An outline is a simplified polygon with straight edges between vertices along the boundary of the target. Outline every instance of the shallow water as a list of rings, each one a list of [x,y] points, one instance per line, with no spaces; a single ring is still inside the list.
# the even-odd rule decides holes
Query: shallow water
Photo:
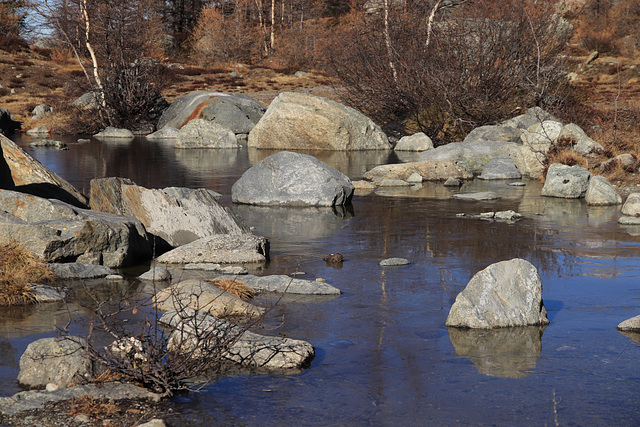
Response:
[[[640,230],[618,226],[618,209],[586,207],[583,201],[541,198],[539,182],[528,182],[525,187],[509,187],[506,182],[471,182],[462,187],[461,192],[496,190],[503,198],[489,202],[468,202],[451,199],[452,190],[428,182],[420,189],[388,190],[374,194],[356,196],[348,209],[285,209],[233,206],[234,210],[259,234],[271,239],[271,261],[265,268],[265,274],[304,272],[303,278],[322,277],[345,292],[337,298],[288,298],[272,310],[263,327],[266,334],[280,334],[309,341],[316,347],[316,357],[308,370],[292,375],[238,375],[215,381],[202,391],[173,399],[175,415],[167,419],[173,425],[351,425],[555,425],[635,425],[640,423],[639,384],[640,336],[619,334],[616,324],[640,313]],[[247,168],[272,152],[240,150],[176,150],[167,144],[145,142],[117,143],[95,141],[71,145],[68,151],[28,149],[41,162],[87,193],[91,177],[126,176],[140,185],[150,187],[181,186],[210,188],[223,194],[223,203],[230,205],[230,186]],[[443,326],[452,302],[473,275],[488,264],[516,257],[525,258],[538,267],[544,286],[543,296],[551,323],[548,327],[492,331],[452,331]],[[0,312],[0,393],[7,396],[18,390],[15,381],[19,356],[30,341],[55,334],[55,323],[64,317],[64,307],[49,305],[33,308]],[[373,165],[399,160],[382,153],[316,153],[323,160],[357,180]],[[508,209],[522,213],[525,219],[512,223],[455,217],[459,212],[474,213]],[[407,267],[381,268],[377,262],[388,257],[406,257],[412,262]],[[337,251],[346,257],[341,269],[327,265],[321,257]]]

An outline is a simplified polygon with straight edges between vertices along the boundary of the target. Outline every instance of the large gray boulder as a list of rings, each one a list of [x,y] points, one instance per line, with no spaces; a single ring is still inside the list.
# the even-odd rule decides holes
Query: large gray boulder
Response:
[[[420,153],[420,161],[445,162],[454,162],[460,166],[476,174],[481,173],[483,167],[493,158],[499,156],[507,146],[519,146],[519,144],[513,142],[493,141],[480,141],[476,142],[461,142],[451,143]]]
[[[523,131],[526,130],[535,124],[548,120],[557,121],[557,119],[549,113],[538,107],[533,107],[528,109],[525,113],[504,121],[499,125],[501,126],[517,128]]]
[[[457,296],[446,321],[446,326],[465,328],[491,328],[548,324],[547,314],[542,300],[542,284],[536,268],[526,260],[516,258],[508,261],[504,261],[493,264],[475,274],[463,291]]]
[[[180,129],[193,119],[203,119],[228,129],[235,134],[248,133],[260,119],[266,110],[266,106],[250,97],[248,95],[206,91],[196,91],[178,98],[165,110],[159,120],[157,127],[161,129],[168,126]]]
[[[218,288],[212,284],[203,280],[189,279],[172,285],[158,292],[154,297],[153,301],[156,308],[162,312],[179,311],[183,310],[187,308],[198,311],[205,311],[216,317],[237,316],[246,316],[253,317],[262,315],[265,310],[244,301]]]
[[[30,388],[45,387],[48,383],[61,387],[87,382],[93,378],[94,372],[93,364],[88,354],[86,341],[77,337],[55,337],[40,339],[29,344],[20,359],[20,371],[17,379],[19,383]]]
[[[613,186],[607,179],[601,176],[594,176],[590,178],[585,196],[585,201],[587,205],[598,206],[605,206],[622,204],[622,199]]]
[[[358,111],[328,99],[306,94],[285,92],[275,98],[262,118],[249,134],[248,147],[285,150],[292,149],[323,150],[389,150],[391,147],[386,136],[378,125]]]
[[[136,219],[78,208],[57,200],[41,198],[8,190],[0,190],[0,242],[5,243],[14,240],[23,244],[26,249],[48,262],[76,261],[82,263],[99,264],[111,267],[124,267],[151,257],[151,249],[147,234],[141,222]]]
[[[221,234],[202,238],[169,251],[157,258],[157,262],[171,264],[210,263],[231,264],[254,263],[265,262],[268,257],[269,249],[269,243],[267,239],[249,234],[231,235],[233,234]]]
[[[618,323],[617,329],[623,331],[629,331],[640,332],[640,315],[633,317],[624,321],[619,324]]]
[[[559,163],[555,163],[549,166],[544,186],[541,192],[542,196],[565,198],[577,198],[584,197],[587,191],[591,174],[588,170],[577,165],[569,166]]]
[[[291,369],[300,369],[306,367],[313,358],[315,353],[312,345],[304,341],[281,337],[270,337],[257,334],[203,312],[198,312],[187,309],[166,313],[159,321],[171,326],[174,330],[169,339],[169,349],[187,353],[196,358],[219,354],[224,359],[248,367],[274,370]]]
[[[574,143],[572,147],[573,150],[585,156],[591,155],[592,153],[605,150],[603,146],[592,139],[576,124],[571,123],[564,126],[563,127],[558,138],[559,139],[565,138],[573,141]]]
[[[38,161],[24,151],[11,140],[0,134],[0,146],[2,157],[0,157],[0,188],[28,193],[41,197],[58,199],[79,207],[86,207],[88,202],[86,197],[65,180],[45,167]]]
[[[293,152],[283,151],[265,158],[246,171],[232,187],[232,199],[234,203],[269,206],[327,206],[344,205],[349,203],[354,191],[354,186],[348,177],[312,156]]]
[[[230,234],[237,235],[251,232],[242,220],[226,208],[217,203],[218,193],[205,189],[192,189],[171,187],[163,189],[148,189],[137,185],[129,179],[116,178],[112,177],[90,180],[90,204],[92,209],[124,216],[136,218],[142,222],[148,232],[162,239],[173,247],[183,245],[204,237],[220,234]]]
[[[433,142],[427,135],[422,132],[417,133],[409,136],[405,136],[400,139],[394,148],[394,151],[414,151],[419,152],[428,150],[434,148]]]
[[[193,119],[180,129],[174,148],[237,148],[240,146],[237,141],[235,134],[227,128],[219,124],[202,119]]]
[[[511,158],[507,156],[499,156],[493,158],[488,162],[484,166],[481,173],[478,178],[483,180],[506,179],[520,179],[522,175]]]

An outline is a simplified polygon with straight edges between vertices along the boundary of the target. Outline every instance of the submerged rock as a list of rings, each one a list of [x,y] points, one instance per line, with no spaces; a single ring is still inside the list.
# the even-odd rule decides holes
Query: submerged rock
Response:
[[[542,284],[536,268],[526,260],[516,258],[508,261],[504,261],[493,264],[474,275],[463,291],[457,296],[448,316],[445,325],[454,327],[469,328],[492,328],[516,326],[541,325],[548,324],[547,314],[542,300]]]
[[[53,263],[48,265],[56,276],[61,279],[88,279],[105,277],[117,273],[112,269],[105,266],[93,264],[71,263]]]

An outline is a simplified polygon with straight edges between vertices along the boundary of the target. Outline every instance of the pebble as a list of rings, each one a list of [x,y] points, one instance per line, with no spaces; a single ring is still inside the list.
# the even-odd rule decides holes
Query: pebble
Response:
[[[380,261],[379,265],[382,266],[401,266],[408,265],[410,264],[409,260],[408,260],[404,258],[388,258],[390,259],[385,259],[381,261]]]

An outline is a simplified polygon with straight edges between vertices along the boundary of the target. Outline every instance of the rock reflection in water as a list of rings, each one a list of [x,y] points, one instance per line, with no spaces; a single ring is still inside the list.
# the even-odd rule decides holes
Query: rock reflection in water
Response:
[[[485,375],[508,378],[519,378],[528,376],[536,367],[539,359],[542,347],[541,340],[545,327],[534,326],[518,327],[492,329],[468,329],[448,328],[449,336],[457,354],[465,357],[472,361],[479,372]]]
[[[57,327],[67,323],[71,314],[78,308],[75,304],[66,308],[63,303],[49,303],[45,304],[23,306],[3,307],[0,310],[0,337],[12,339],[20,337],[24,337],[39,333],[56,331]]]
[[[630,339],[635,342],[640,343],[640,331],[619,331],[621,330],[617,331],[624,336]]]

